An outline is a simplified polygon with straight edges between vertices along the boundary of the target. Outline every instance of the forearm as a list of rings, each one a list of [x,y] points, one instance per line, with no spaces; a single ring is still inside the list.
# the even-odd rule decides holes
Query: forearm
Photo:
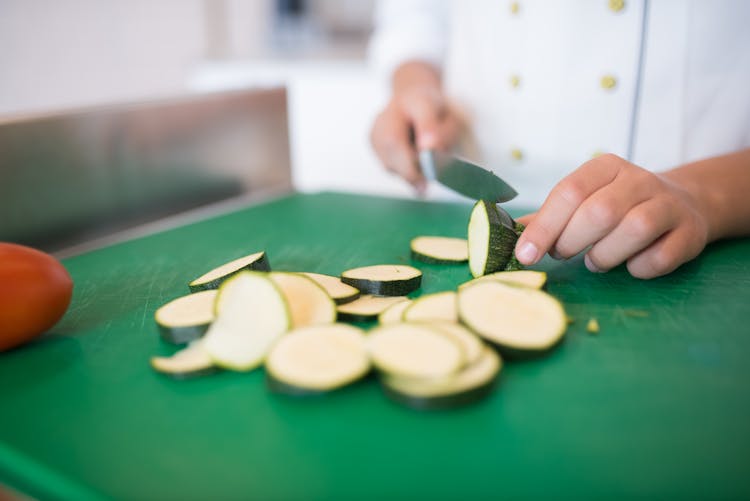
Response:
[[[708,240],[713,241],[724,238],[750,235],[750,148],[734,153],[702,160],[684,165],[664,173],[665,177],[674,182],[691,194],[708,223]]]

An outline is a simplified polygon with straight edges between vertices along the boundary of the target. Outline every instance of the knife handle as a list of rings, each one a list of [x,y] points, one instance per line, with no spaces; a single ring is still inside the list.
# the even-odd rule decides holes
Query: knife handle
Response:
[[[423,175],[428,181],[434,181],[437,177],[434,160],[434,150],[420,150],[418,153],[419,165]]]

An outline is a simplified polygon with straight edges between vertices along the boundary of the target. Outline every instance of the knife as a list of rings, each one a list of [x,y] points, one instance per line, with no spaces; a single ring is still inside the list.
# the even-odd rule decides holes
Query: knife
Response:
[[[419,154],[419,164],[425,178],[429,180],[435,180],[447,187],[463,195],[476,200],[485,200],[500,203],[508,201],[516,197],[518,193],[507,183],[490,171],[466,160],[435,150],[421,150]]]

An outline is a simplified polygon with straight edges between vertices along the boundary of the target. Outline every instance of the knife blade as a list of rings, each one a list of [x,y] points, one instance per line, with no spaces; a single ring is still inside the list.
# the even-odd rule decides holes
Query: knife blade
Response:
[[[427,180],[435,180],[456,192],[476,200],[486,200],[500,203],[508,201],[516,197],[517,193],[510,185],[490,171],[468,161],[449,154],[433,150],[421,150],[419,154],[420,169]]]

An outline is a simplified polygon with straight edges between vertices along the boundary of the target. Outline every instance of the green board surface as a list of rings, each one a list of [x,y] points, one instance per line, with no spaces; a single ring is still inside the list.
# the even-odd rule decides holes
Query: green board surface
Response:
[[[337,274],[350,267],[387,263],[411,263],[424,271],[422,293],[451,289],[470,278],[467,265],[431,265],[410,261],[408,240],[417,235],[464,236],[470,206],[324,193],[293,196],[65,260],[75,283],[74,300],[62,323],[39,341],[0,356],[0,482],[42,498],[195,499],[456,499],[560,497],[581,499],[626,498],[750,498],[750,239],[713,244],[699,258],[666,277],[647,282],[631,278],[623,268],[602,275],[587,273],[580,258],[565,262],[546,260],[535,268],[549,271],[548,291],[561,299],[574,321],[563,344],[547,358],[506,364],[494,394],[478,404],[450,411],[418,412],[388,401],[374,378],[324,397],[296,399],[267,391],[262,370],[244,374],[227,372],[188,381],[174,381],[151,371],[148,358],[177,350],[160,339],[152,318],[157,306],[188,292],[187,282],[215,266],[258,250],[267,250],[272,268]],[[596,316],[602,329],[598,335],[587,334],[585,323]]]

